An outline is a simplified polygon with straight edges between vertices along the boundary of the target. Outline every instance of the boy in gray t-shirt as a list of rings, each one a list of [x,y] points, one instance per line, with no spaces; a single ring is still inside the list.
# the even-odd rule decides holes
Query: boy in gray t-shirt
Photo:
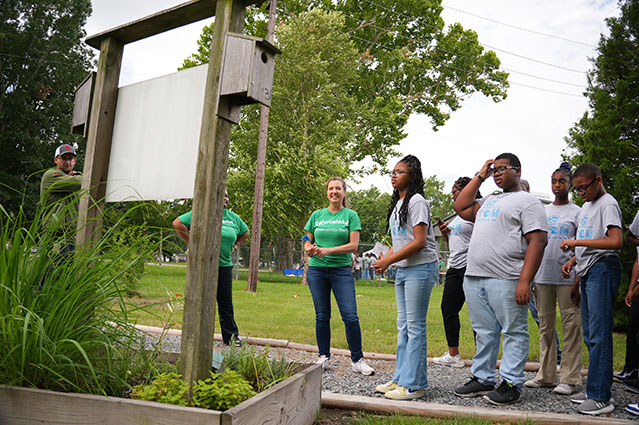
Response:
[[[464,385],[455,389],[454,393],[461,397],[473,397],[485,394],[484,398],[494,404],[501,405],[513,403],[520,398],[521,388],[525,380],[524,369],[528,356],[529,339],[527,316],[531,282],[539,266],[547,240],[547,219],[541,202],[529,193],[520,190],[521,165],[519,159],[513,154],[503,153],[494,160],[488,160],[477,175],[464,189],[455,201],[455,210],[461,218],[475,223],[469,247],[464,285],[464,291],[472,326],[476,333],[476,351],[471,369],[472,379]],[[495,182],[505,192],[476,201],[475,195],[483,181],[492,174]],[[501,385],[495,390],[496,378],[495,364],[499,353],[500,338],[503,332],[503,353],[500,369]]]
[[[594,415],[611,412],[614,408],[610,400],[613,374],[612,353],[612,328],[614,303],[621,278],[621,266],[618,255],[622,245],[621,222],[621,211],[615,198],[607,194],[602,182],[601,170],[595,164],[585,163],[578,167],[574,174],[573,180],[576,189],[586,203],[582,206],[577,229],[576,240],[562,240],[561,245],[562,250],[567,251],[574,249],[575,255],[561,267],[563,275],[568,278],[574,266],[578,276],[581,276],[581,310],[584,341],[589,351],[589,365],[586,391],[570,398],[573,402],[580,403],[577,412]],[[579,281],[572,286],[572,295],[575,299],[579,293]]]

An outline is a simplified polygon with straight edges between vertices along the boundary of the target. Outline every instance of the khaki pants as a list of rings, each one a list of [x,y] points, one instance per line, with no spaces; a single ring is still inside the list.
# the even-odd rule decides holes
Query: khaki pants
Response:
[[[581,353],[582,341],[582,335],[581,312],[570,297],[570,285],[535,284],[535,300],[539,315],[540,327],[539,331],[540,339],[540,367],[536,379],[543,382],[552,383],[556,382],[557,349],[555,339],[556,305],[559,304],[563,333],[563,350],[560,368],[560,378],[558,382],[573,385],[578,385],[582,384],[580,372],[582,367],[582,357]]]

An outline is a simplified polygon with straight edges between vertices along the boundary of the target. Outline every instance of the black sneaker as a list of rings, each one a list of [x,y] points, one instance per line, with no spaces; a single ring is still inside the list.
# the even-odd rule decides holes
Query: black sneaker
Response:
[[[639,378],[637,369],[636,369],[629,371],[625,370],[621,372],[617,373],[613,375],[613,379],[618,382],[625,382],[626,380],[633,379],[635,380]]]
[[[483,398],[493,404],[498,405],[504,405],[511,404],[519,400],[521,393],[516,387],[504,380],[502,382],[498,388],[486,394]]]
[[[490,391],[494,390],[494,385],[490,384],[484,384],[480,383],[478,378],[473,376],[470,380],[463,385],[454,389],[453,393],[458,396],[467,398],[474,397],[489,393]]]
[[[627,391],[637,394],[639,394],[639,380],[635,379],[626,379],[624,382],[624,386]]]

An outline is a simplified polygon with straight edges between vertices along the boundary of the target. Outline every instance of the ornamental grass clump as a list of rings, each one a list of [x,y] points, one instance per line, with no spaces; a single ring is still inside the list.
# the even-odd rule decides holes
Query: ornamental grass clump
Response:
[[[248,347],[246,344],[238,346],[233,339],[230,346],[224,353],[224,359],[222,363],[221,369],[226,370],[231,369],[236,371],[249,382],[257,392],[261,392],[293,375],[295,372],[296,365],[286,361],[285,356],[281,353],[275,358],[269,358],[270,351],[268,345],[262,353],[256,353],[254,347]]]
[[[143,256],[147,256],[150,245],[143,237],[131,242],[125,249],[112,249],[113,236],[118,224],[106,230],[100,240],[91,246],[79,247],[70,255],[63,256],[64,238],[59,235],[66,233],[67,241],[74,237],[50,220],[44,225],[45,212],[40,208],[33,220],[28,220],[22,210],[13,216],[0,208],[0,384],[110,395],[121,395],[130,388],[127,383],[128,376],[139,359],[137,352],[141,343],[133,327],[127,323],[127,309],[124,301],[125,293],[120,283],[122,276]],[[75,208],[73,203],[67,208]]]

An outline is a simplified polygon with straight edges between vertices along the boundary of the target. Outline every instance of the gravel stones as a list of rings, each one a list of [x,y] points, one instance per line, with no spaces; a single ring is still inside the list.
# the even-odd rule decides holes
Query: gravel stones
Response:
[[[463,385],[470,377],[470,368],[455,368],[428,363],[428,387],[424,397],[412,401],[430,403],[436,403],[463,407],[468,406],[489,408],[569,414],[576,414],[575,404],[569,401],[569,396],[559,395],[553,392],[553,388],[524,388],[520,400],[512,405],[495,407],[481,398],[461,398],[454,395],[452,391],[456,386]],[[373,376],[365,376],[351,371],[351,361],[349,357],[332,354],[329,368],[323,372],[323,391],[352,395],[375,397],[383,397],[383,395],[375,392],[376,385],[389,381],[394,375],[395,361],[367,359],[367,363],[377,371]],[[616,407],[611,414],[611,418],[635,419],[635,416],[625,411],[625,405],[639,402],[639,396],[624,390],[623,384],[613,383],[612,390],[613,402]],[[316,362],[317,353],[288,349],[270,348],[272,353],[277,354],[279,349],[288,360],[300,362]],[[180,351],[180,336],[166,335],[161,345],[164,351]],[[157,337],[150,336],[146,339],[150,345],[157,343]],[[215,341],[215,350],[224,350],[221,342]],[[537,373],[526,372],[526,379],[533,379]],[[265,347],[255,346],[257,350]],[[580,390],[585,390],[585,384]]]

